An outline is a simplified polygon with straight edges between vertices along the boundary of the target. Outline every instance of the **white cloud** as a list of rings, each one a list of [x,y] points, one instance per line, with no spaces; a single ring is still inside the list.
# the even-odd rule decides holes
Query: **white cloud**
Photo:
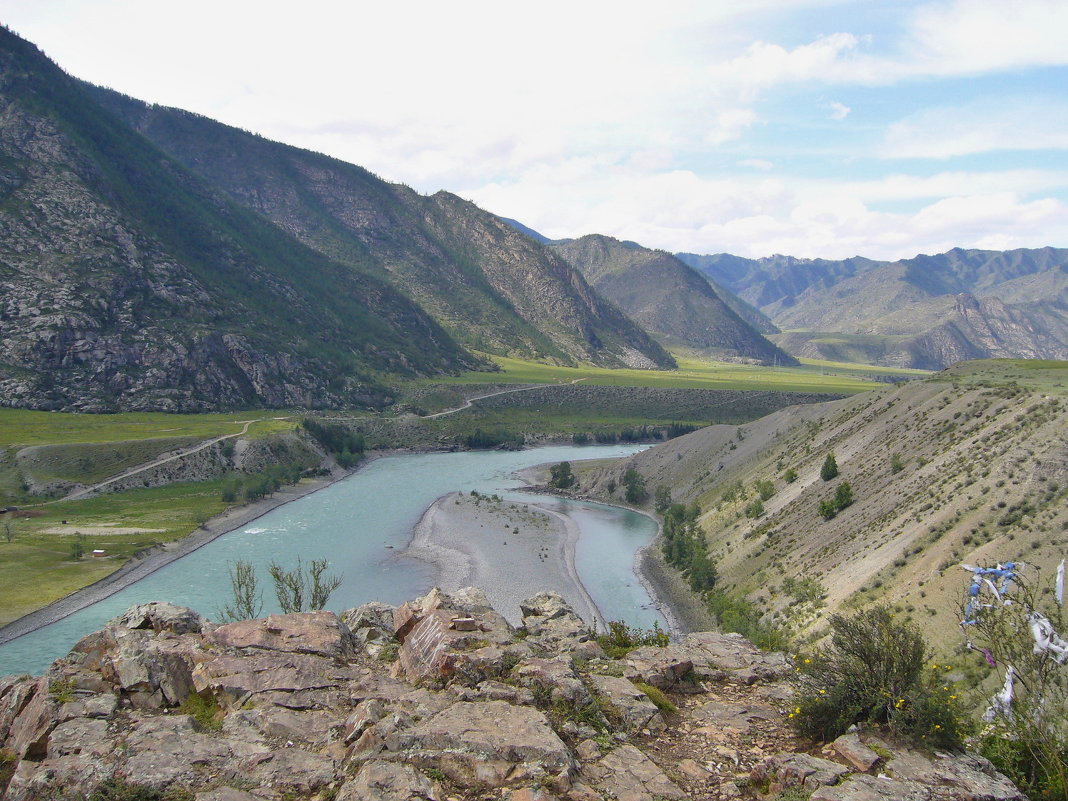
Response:
[[[904,258],[921,252],[936,253],[955,247],[993,247],[995,242],[1005,242],[1004,247],[1031,247],[1068,242],[1068,204],[1053,198],[1028,200],[1029,193],[1045,187],[1068,185],[1068,174],[1049,175],[1042,171],[1018,171],[993,174],[953,172],[927,177],[899,175],[880,180],[853,182],[783,180],[765,177],[710,179],[682,170],[652,176],[628,170],[624,164],[584,164],[582,172],[542,169],[515,185],[491,185],[473,193],[474,201],[519,220],[548,235],[562,237],[599,232],[669,250],[707,253],[726,252],[755,257],[781,252],[801,257],[843,258],[859,254],[875,258]],[[910,210],[889,212],[872,207],[876,204],[909,202]]]
[[[831,101],[825,106],[829,109],[831,118],[837,121],[844,120],[850,113],[852,109],[849,107],[837,101]]]
[[[1006,169],[998,160],[1000,150],[1068,147],[1068,101],[961,104],[938,78],[966,76],[978,82],[987,73],[1068,64],[1066,0],[933,0],[903,4],[897,13],[860,0],[753,0],[744,4],[682,0],[569,3],[547,0],[536,9],[489,0],[376,4],[308,0],[298,9],[279,0],[188,0],[180,6],[131,0],[5,0],[5,21],[38,43],[72,73],[151,101],[177,105],[296,145],[326,152],[424,192],[446,188],[555,237],[598,231],[673,250],[732,251],[751,256],[783,251],[801,256],[894,256],[1001,240],[1019,245],[1068,244],[1063,157],[1047,170]],[[935,108],[907,113],[878,137],[878,152],[858,152],[857,143],[884,86],[907,81],[923,88],[914,95]],[[975,169],[922,174],[872,172],[870,157],[930,159],[984,155],[967,163]],[[824,181],[802,176],[842,155],[855,155],[864,179],[830,165]],[[841,87],[865,86],[864,107]],[[804,100],[803,110],[777,105],[785,96]],[[826,101],[819,107],[803,93],[812,86]],[[794,166],[818,148],[820,161]],[[788,39],[792,30],[827,32]],[[1045,95],[1063,97],[1055,84]]]
[[[761,41],[753,42],[743,55],[710,66],[707,71],[709,82],[723,92],[730,88],[738,89],[742,98],[752,100],[759,91],[779,84],[817,80],[824,81],[841,76],[846,63],[843,57],[856,51],[862,41],[851,33],[835,33],[789,50],[780,45]]]
[[[738,108],[728,108],[717,113],[712,127],[705,136],[705,143],[713,147],[738,138],[751,126],[757,121],[757,115],[752,109]]]
[[[1058,99],[1013,99],[993,98],[963,106],[931,108],[923,110],[893,124],[886,131],[879,155],[886,158],[933,158],[940,159],[1003,150],[1011,151],[1051,149],[1068,150],[1068,103]]]

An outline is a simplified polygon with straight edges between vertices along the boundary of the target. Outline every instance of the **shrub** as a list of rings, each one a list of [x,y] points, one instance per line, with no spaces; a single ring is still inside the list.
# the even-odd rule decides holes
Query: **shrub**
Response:
[[[798,474],[794,468],[788,468],[782,475],[783,480],[787,483],[792,483],[797,480]]]
[[[615,659],[621,658],[631,651],[642,646],[656,646],[663,647],[669,644],[670,640],[668,634],[655,623],[652,629],[643,629],[639,627],[630,627],[623,621],[612,621],[608,624],[608,632],[597,636],[597,641],[602,647],[610,658]]]
[[[820,502],[818,509],[819,513],[826,519],[831,519],[836,516],[838,512],[847,507],[853,503],[853,494],[851,486],[848,482],[844,482],[836,487],[835,495],[830,499],[826,499]]]
[[[635,504],[639,504],[645,501],[647,494],[644,478],[635,468],[628,468],[623,477],[623,482],[625,489],[625,499],[628,503]]]
[[[193,693],[186,698],[178,708],[179,713],[190,715],[198,728],[204,731],[215,732],[221,730],[223,723],[222,719],[223,715],[222,711],[214,697],[206,697]]]
[[[642,682],[633,682],[636,688],[646,695],[649,699],[661,712],[668,713],[673,713],[678,711],[678,707],[669,699],[663,691],[658,688]]]
[[[719,627],[722,631],[742,634],[759,648],[766,651],[783,650],[787,644],[787,638],[783,631],[771,624],[764,621],[760,609],[754,604],[743,598],[739,598],[723,592],[713,591],[706,595],[707,609],[716,619]]]
[[[576,479],[571,469],[571,465],[568,461],[564,461],[550,467],[550,476],[549,485],[555,488],[564,489],[572,487],[576,483]]]
[[[830,740],[845,732],[851,725],[860,723],[885,724],[897,735],[940,747],[959,748],[966,730],[966,719],[958,707],[956,695],[942,671],[927,669],[928,653],[926,645],[916,626],[895,621],[889,609],[879,607],[863,611],[850,618],[834,615],[830,620],[832,632],[830,647],[798,662],[796,707],[789,717],[799,733],[817,740]]]

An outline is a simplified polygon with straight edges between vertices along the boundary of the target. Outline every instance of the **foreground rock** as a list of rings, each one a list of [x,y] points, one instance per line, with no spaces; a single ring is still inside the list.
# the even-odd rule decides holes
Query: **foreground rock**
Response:
[[[343,613],[314,612],[217,625],[186,609],[162,603],[137,606],[78,643],[68,657],[53,664],[42,678],[0,678],[0,742],[7,756],[0,766],[4,799],[85,798],[102,786],[142,798],[191,798],[208,801],[509,799],[513,801],[566,801],[767,798],[794,786],[825,801],[884,798],[1022,800],[1015,788],[977,756],[924,755],[865,733],[843,737],[816,757],[784,725],[789,699],[784,656],[762,653],[737,635],[694,634],[666,647],[640,647],[621,659],[610,659],[561,597],[544,592],[522,603],[523,627],[515,630],[475,588],[448,595],[437,590],[397,608],[375,603]]]

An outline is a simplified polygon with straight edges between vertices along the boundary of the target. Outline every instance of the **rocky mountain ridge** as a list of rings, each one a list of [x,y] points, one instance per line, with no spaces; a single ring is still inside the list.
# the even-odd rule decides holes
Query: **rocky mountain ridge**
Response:
[[[1046,248],[1002,251],[956,249],[934,256],[923,255],[895,262],[880,262],[858,257],[839,261],[776,256],[753,260],[722,254],[711,256],[678,253],[680,259],[723,284],[768,315],[784,334],[774,340],[793,355],[937,370],[968,358],[1068,358],[1068,249]]]
[[[720,296],[705,277],[670,254],[600,235],[589,235],[578,239],[550,244],[550,248],[579,270],[593,286],[648,330],[677,345],[698,349],[714,357],[729,360],[745,360],[768,364],[797,364],[795,359],[774,346],[749,321],[760,316],[751,310],[740,309],[740,314]]]
[[[132,608],[80,642],[40,678],[0,678],[0,739],[6,748],[0,779],[4,799],[19,801],[137,793],[136,797],[220,801],[509,799],[513,801],[569,801],[772,798],[790,787],[824,801],[878,798],[1023,800],[1019,790],[975,755],[926,754],[869,732],[843,736],[816,756],[802,751],[783,723],[791,692],[783,678],[792,671],[783,654],[764,654],[736,635],[690,634],[675,644],[640,647],[612,660],[558,595],[541,594],[522,603],[523,628],[515,631],[474,588],[447,596],[437,591],[396,608],[374,602],[341,614],[308,612],[216,625],[190,610],[159,602]]]
[[[376,377],[384,373],[431,374],[478,365],[417,306],[373,275],[356,273],[300,245],[275,227],[225,200],[98,106],[80,87],[31,45],[6,31],[0,31],[0,156],[3,164],[2,241],[0,260],[0,402],[10,405],[95,411],[123,409],[196,410],[260,405],[308,407],[383,403],[388,394]]]
[[[605,366],[666,367],[674,363],[640,328],[592,291],[580,275],[552,253],[495,216],[444,190],[424,198],[406,186],[387,183],[360,167],[266,139],[181,110],[149,105],[104,89],[85,86],[99,102],[181,164],[233,200],[268,219],[312,249],[354,269],[372,272],[418,303],[456,340],[480,351],[523,358],[549,358],[563,363],[590,362]]]
[[[341,162],[279,145],[188,115],[176,118],[207,134],[204,153],[168,155],[99,102],[112,94],[91,88],[65,74],[32,45],[4,29],[0,34],[0,312],[0,403],[33,408],[95,411],[380,406],[390,401],[390,376],[427,376],[489,366],[463,345],[562,361],[637,366],[671,366],[674,361],[634,323],[592,291],[573,269],[491,215],[445,192],[426,199]],[[235,142],[252,154],[229,162]],[[227,185],[226,179],[248,178],[249,185]]]

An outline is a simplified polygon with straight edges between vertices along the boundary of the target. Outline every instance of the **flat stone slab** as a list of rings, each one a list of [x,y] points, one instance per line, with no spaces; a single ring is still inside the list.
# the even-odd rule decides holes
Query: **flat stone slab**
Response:
[[[386,750],[415,765],[425,764],[436,766],[452,779],[464,786],[503,786],[557,775],[575,769],[575,763],[568,750],[540,711],[527,707],[517,707],[502,701],[458,702],[426,720],[391,733],[385,739]]]
[[[623,744],[596,762],[583,767],[582,778],[605,794],[620,801],[652,801],[656,799],[687,799],[688,795],[668,778],[652,760],[633,745]]]

